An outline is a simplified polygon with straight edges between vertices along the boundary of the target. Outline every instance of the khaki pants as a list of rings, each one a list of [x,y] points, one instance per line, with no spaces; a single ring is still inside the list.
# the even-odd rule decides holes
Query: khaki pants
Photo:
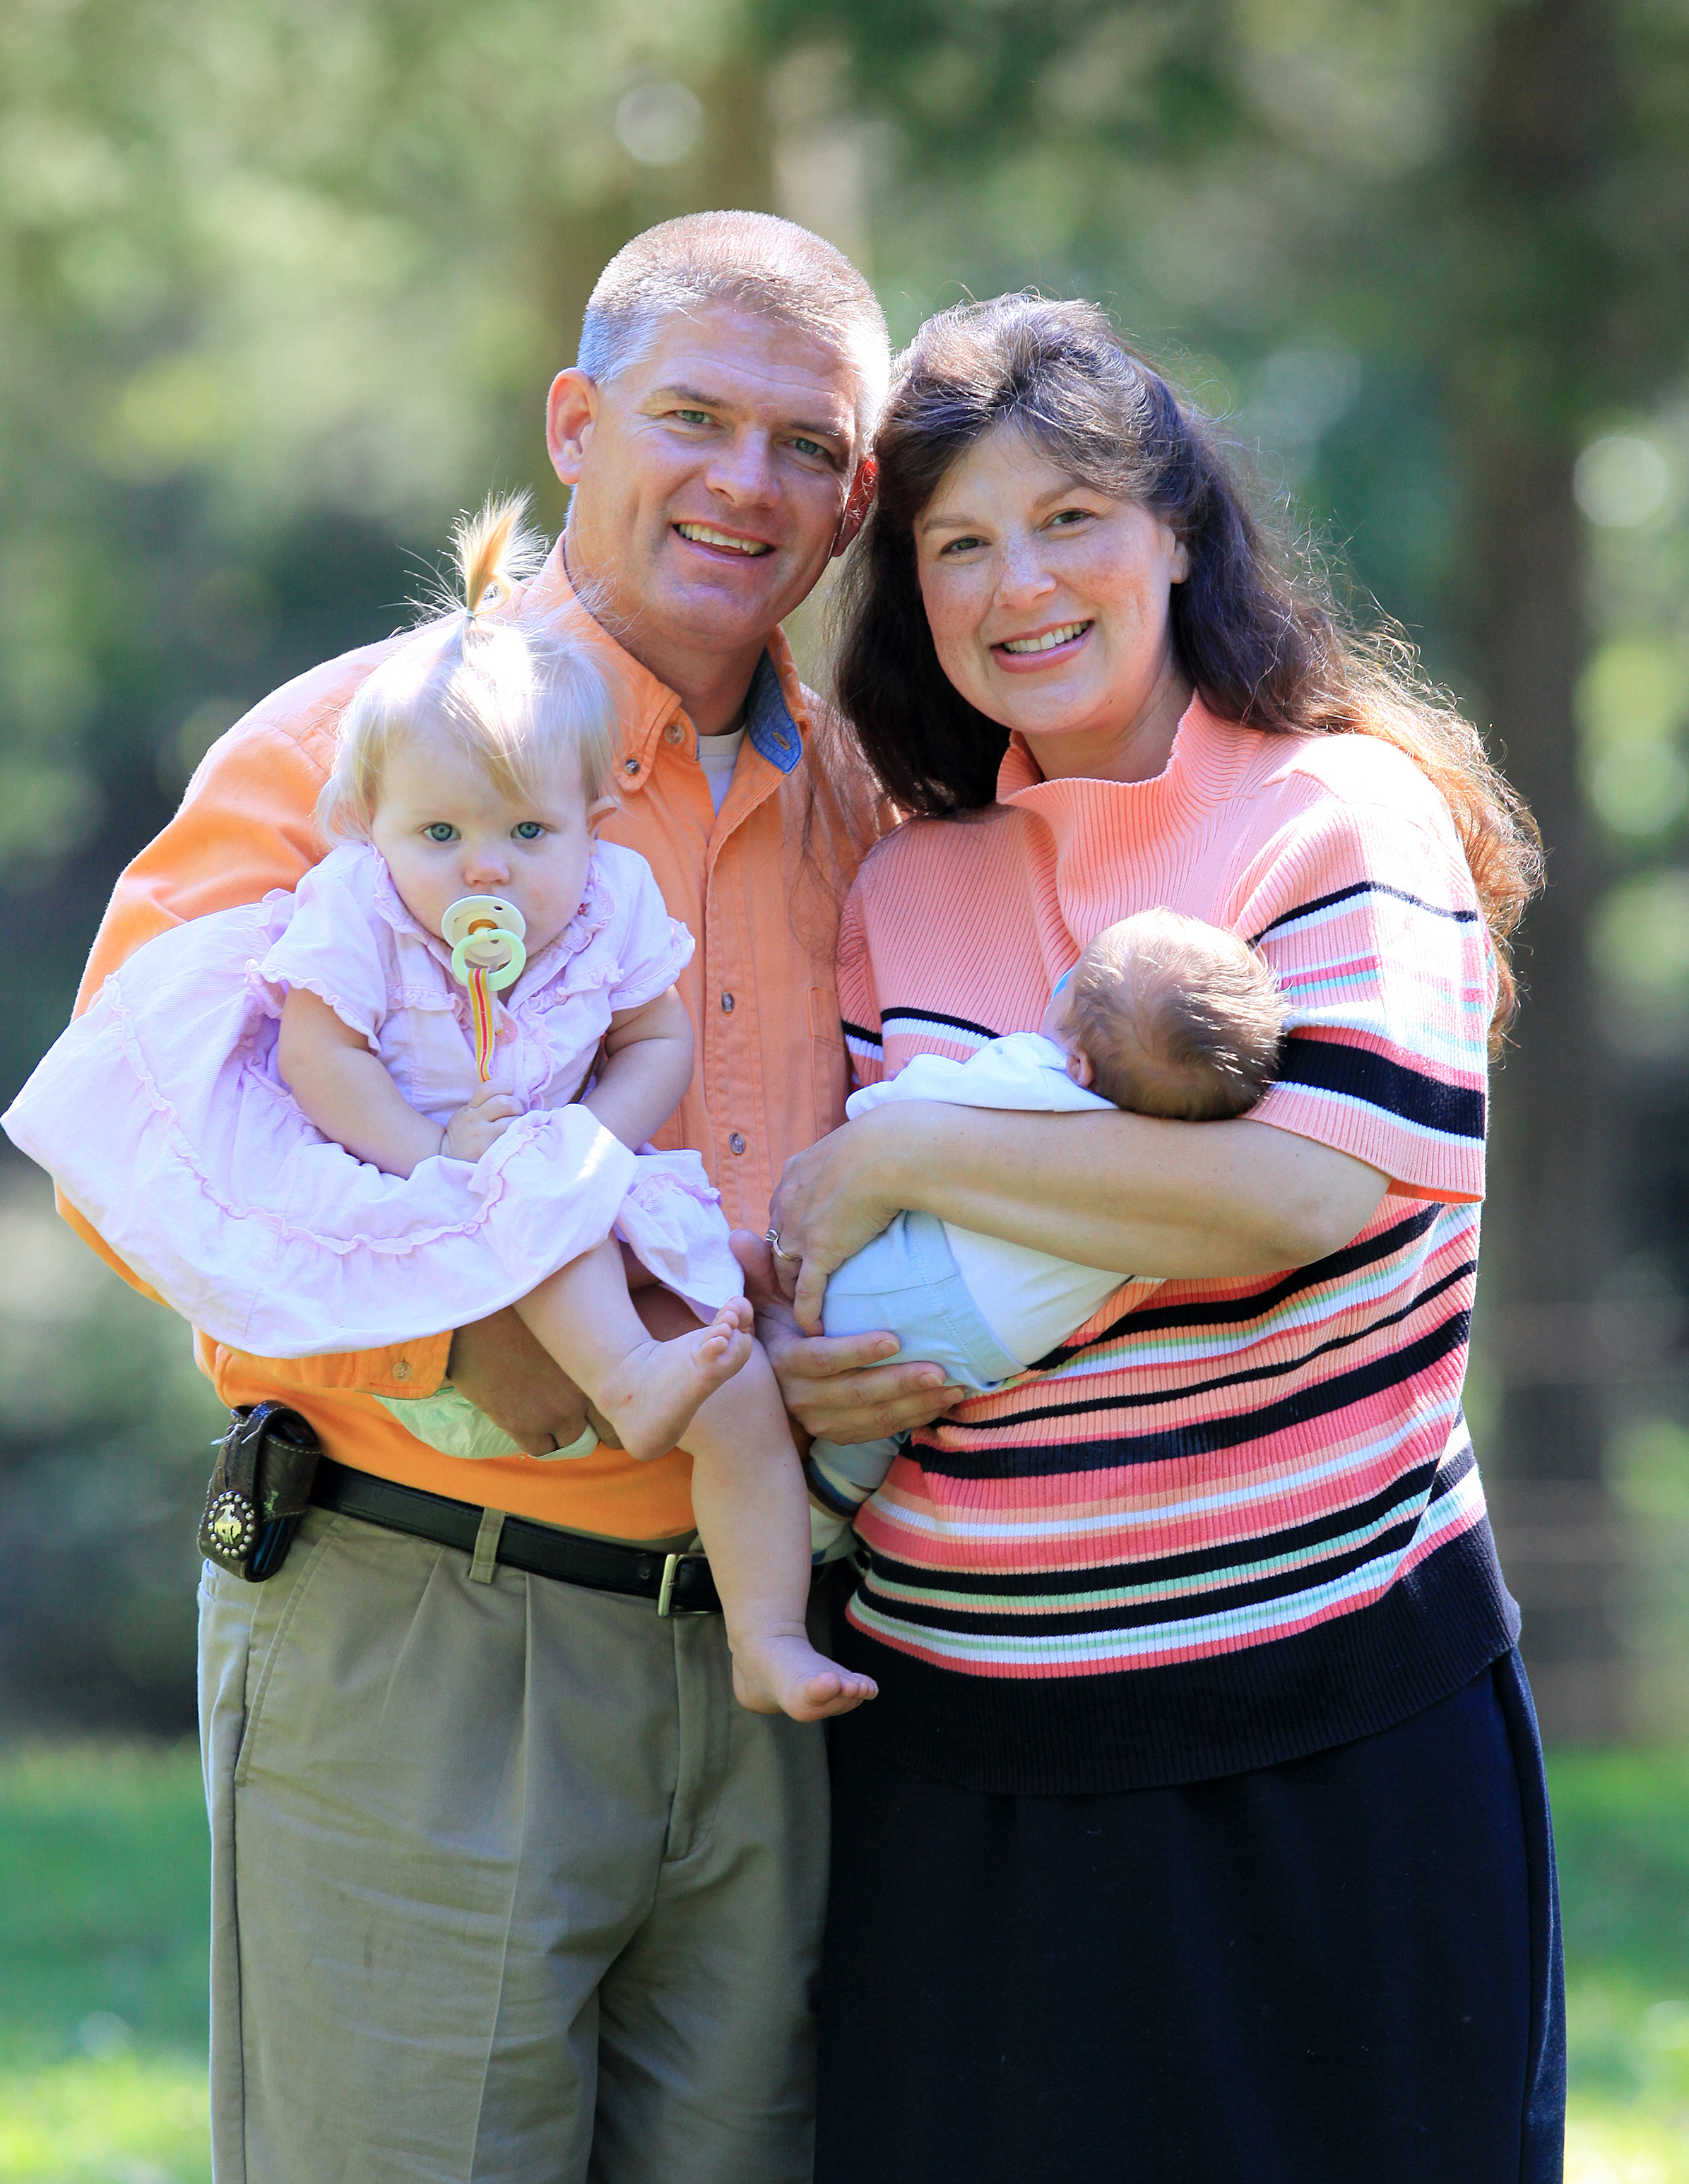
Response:
[[[829,1843],[822,1732],[737,1707],[720,1617],[656,1618],[651,1604],[499,1568],[473,1575],[468,1556],[338,1516],[310,1512],[278,1577],[254,1586],[207,1564],[200,1593],[201,1726],[213,1849],[212,2127],[217,2184],[364,2184],[503,2179],[545,2184],[808,2184],[813,2130],[813,1998]]]

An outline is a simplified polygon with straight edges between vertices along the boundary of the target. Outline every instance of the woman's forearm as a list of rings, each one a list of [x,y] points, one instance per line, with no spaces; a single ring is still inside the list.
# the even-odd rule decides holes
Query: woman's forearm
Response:
[[[895,1211],[905,1207],[1107,1271],[1192,1279],[1246,1276],[1307,1263],[1344,1245],[1365,1225],[1383,1195],[1388,1178],[1354,1157],[1271,1126],[1244,1120],[1196,1123],[1162,1121],[1124,1112],[1048,1116],[913,1101],[880,1108],[862,1121],[881,1128],[861,1147],[872,1193]]]

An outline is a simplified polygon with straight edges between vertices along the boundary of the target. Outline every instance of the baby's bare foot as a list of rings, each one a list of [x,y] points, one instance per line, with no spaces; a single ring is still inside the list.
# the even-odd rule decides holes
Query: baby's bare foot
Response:
[[[751,1307],[741,1298],[725,1304],[708,1327],[670,1340],[641,1345],[623,1360],[614,1383],[598,1390],[598,1405],[625,1450],[637,1459],[648,1460],[667,1453],[681,1440],[701,1403],[744,1366],[753,1351]]]
[[[782,1712],[805,1722],[846,1713],[878,1696],[878,1686],[870,1678],[844,1669],[816,1650],[800,1630],[739,1635],[733,1642],[733,1682],[736,1698],[748,1709],[762,1713]]]

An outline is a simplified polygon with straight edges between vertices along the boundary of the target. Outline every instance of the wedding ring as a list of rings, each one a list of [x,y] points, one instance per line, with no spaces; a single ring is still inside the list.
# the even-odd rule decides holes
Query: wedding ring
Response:
[[[801,1263],[801,1256],[785,1250],[782,1245],[778,1228],[772,1227],[766,1231],[766,1240],[776,1257],[798,1263]]]

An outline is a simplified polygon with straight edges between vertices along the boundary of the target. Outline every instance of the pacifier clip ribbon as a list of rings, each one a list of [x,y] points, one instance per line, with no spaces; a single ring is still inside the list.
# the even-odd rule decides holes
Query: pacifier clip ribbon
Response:
[[[508,900],[488,895],[471,895],[457,900],[443,913],[441,935],[450,950],[453,974],[468,989],[478,1079],[482,1084],[490,1081],[496,1029],[493,994],[514,984],[526,967],[525,920],[518,907]]]

